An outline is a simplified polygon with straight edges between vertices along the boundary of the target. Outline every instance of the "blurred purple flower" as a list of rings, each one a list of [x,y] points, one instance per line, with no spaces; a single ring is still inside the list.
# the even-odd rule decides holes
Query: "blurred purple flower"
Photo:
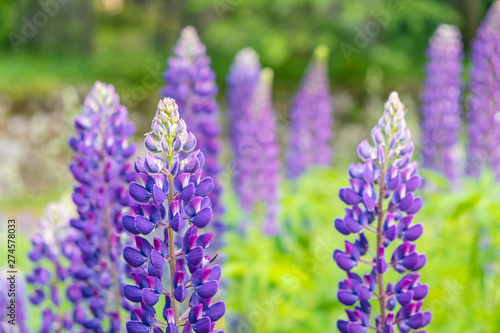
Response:
[[[261,66],[259,62],[258,55],[253,49],[245,48],[236,54],[227,79],[228,84],[227,93],[227,101],[230,127],[229,132],[233,153],[233,184],[235,191],[239,197],[240,205],[247,211],[251,211],[259,198],[255,195],[255,160],[261,152],[256,135],[259,129],[257,127],[254,113],[255,109],[254,107],[257,90],[259,85],[261,70]]]
[[[329,165],[332,157],[331,146],[333,119],[332,115],[333,111],[328,74],[327,62],[329,54],[329,49],[325,46],[318,46],[314,52],[314,56],[303,79],[299,90],[293,100],[290,112],[291,123],[290,124],[290,135],[286,157],[287,175],[291,178],[297,178],[309,167],[315,165]]]
[[[467,173],[472,176],[478,176],[484,167],[492,168],[498,178],[500,178],[500,128],[500,49],[498,45],[500,45],[500,1],[495,1],[492,5],[484,20],[478,29],[476,37],[472,44],[471,58],[472,62],[470,87],[471,95],[469,102],[470,111],[469,118],[467,157],[468,157]]]
[[[228,83],[227,97],[231,124],[230,135],[234,153],[233,171],[234,175],[233,183],[243,209],[249,212],[255,212],[258,205],[262,203],[265,207],[265,216],[263,229],[266,234],[273,235],[280,233],[278,218],[278,194],[280,179],[279,147],[277,131],[277,124],[272,105],[272,86],[273,74],[272,70],[267,68],[262,70],[256,52],[251,49],[243,49],[236,56],[227,79]],[[261,220],[260,216],[255,219]]]
[[[427,75],[422,100],[421,116],[423,166],[431,168],[444,174],[452,180],[458,175],[456,154],[455,149],[458,142],[461,122],[460,117],[461,108],[462,86],[461,74],[462,70],[463,47],[460,32],[457,27],[441,23],[430,40],[430,46],[427,52],[428,60],[426,71]]]
[[[70,264],[74,265],[81,264],[81,258],[80,251],[75,243],[78,238],[77,232],[69,225],[69,217],[63,203],[49,203],[45,211],[44,217],[38,221],[39,229],[31,237],[32,249],[28,254],[33,266],[32,273],[26,276],[26,281],[35,289],[29,299],[31,303],[42,309],[42,320],[39,332],[46,333],[53,332],[59,327],[63,328],[68,332],[75,332],[70,312],[60,311],[65,293],[64,284],[69,276],[69,268]]]
[[[146,332],[179,332],[179,328],[183,326],[183,333],[223,333],[214,328],[216,323],[225,313],[225,303],[212,301],[218,290],[221,271],[220,265],[210,265],[217,258],[206,254],[214,233],[199,233],[200,229],[207,227],[213,218],[213,211],[209,195],[215,186],[211,177],[202,177],[205,158],[201,150],[195,150],[197,143],[194,134],[187,131],[186,123],[180,118],[177,105],[173,99],[165,98],[159,102],[157,112],[151,126],[152,131],[147,134],[144,143],[149,152],[144,159],[137,158],[135,166],[140,182],[131,182],[129,186],[130,196],[136,201],[130,205],[134,214],[123,216],[123,226],[135,237],[136,246],[124,247],[123,256],[126,262],[134,268],[132,274],[136,285],[124,285],[123,292],[127,299],[141,305],[131,311],[131,320],[127,322],[127,332],[133,333]],[[148,235],[161,229],[162,239],[155,236],[151,242],[139,235]],[[164,298],[162,315],[164,322],[157,316],[155,306]],[[168,266],[169,276],[163,277],[164,266]],[[152,154],[163,153],[163,158]]]
[[[218,90],[215,80],[215,74],[210,67],[210,59],[206,53],[206,47],[201,41],[194,27],[188,26],[182,30],[172,55],[168,60],[168,68],[164,75],[165,86],[161,93],[163,97],[169,97],[174,99],[182,112],[181,116],[197,138],[197,148],[204,152],[206,159],[204,172],[214,180],[214,189],[209,196],[214,210],[214,219],[212,225],[218,232],[224,231],[224,227],[221,218],[224,209],[220,198],[222,189],[219,177],[222,170],[219,160],[219,155],[221,147],[220,136],[222,131],[219,118],[219,108],[215,98]]]
[[[73,293],[71,300],[79,311],[75,310],[74,321],[86,329],[99,331],[106,327],[109,332],[117,332],[121,331],[120,307],[129,308],[121,293],[122,278],[128,275],[127,266],[121,261],[122,243],[120,237],[123,227],[121,222],[124,208],[129,206],[129,197],[127,193],[126,185],[137,177],[128,160],[136,151],[135,144],[128,144],[128,138],[134,134],[134,124],[128,121],[128,113],[126,108],[120,104],[119,98],[112,85],[106,85],[97,81],[84,102],[82,114],[75,119],[76,136],[70,139],[69,143],[75,152],[74,162],[70,164],[70,170],[79,184],[74,187],[72,198],[77,207],[78,217],[71,220],[71,224],[78,232],[76,243],[81,252],[82,261],[72,263],[70,270],[72,281],[70,289]]]
[[[348,320],[340,320],[336,323],[341,333],[365,332],[369,329],[384,333],[394,332],[394,326],[398,326],[401,332],[408,332],[413,329],[421,329],[431,322],[431,311],[421,311],[422,301],[427,295],[429,286],[419,283],[420,274],[412,273],[405,275],[395,284],[384,282],[385,273],[392,269],[400,273],[408,271],[415,272],[421,269],[426,263],[426,256],[417,252],[414,242],[423,234],[423,225],[413,223],[414,216],[422,207],[422,198],[414,196],[414,191],[419,188],[421,181],[416,162],[411,162],[414,149],[409,130],[406,126],[405,115],[406,111],[397,94],[393,92],[386,103],[384,112],[378,123],[372,130],[373,147],[366,139],[358,146],[358,155],[365,163],[352,164],[349,169],[349,187],[341,188],[339,194],[342,201],[349,206],[343,219],[337,218],[334,223],[337,230],[344,235],[356,234],[358,239],[353,243],[345,241],[345,250],[335,250],[333,254],[334,260],[341,269],[347,272],[348,278],[340,282],[337,294],[338,300],[347,307],[356,304],[354,310],[346,310]],[[365,265],[372,271],[362,277],[352,271],[361,264]],[[365,232],[375,233],[377,246],[370,248]],[[380,305],[380,314],[373,314],[371,303],[371,299],[377,299]],[[389,246],[395,247],[396,238],[400,240],[389,260]],[[397,301],[401,305],[397,313],[395,309]],[[375,317],[372,323],[370,316]],[[366,256],[371,259],[362,259]]]

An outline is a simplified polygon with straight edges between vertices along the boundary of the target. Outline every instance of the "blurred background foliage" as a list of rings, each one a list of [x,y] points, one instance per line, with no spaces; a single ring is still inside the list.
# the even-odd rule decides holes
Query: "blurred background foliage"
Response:
[[[377,118],[388,92],[397,89],[410,110],[410,122],[414,136],[418,138],[418,100],[420,92],[428,38],[439,23],[453,23],[461,27],[467,52],[476,29],[492,0],[259,0],[17,0],[0,0],[0,141],[6,162],[0,169],[10,174],[10,179],[0,192],[13,194],[17,190],[30,189],[28,196],[46,193],[65,184],[64,169],[70,153],[66,145],[67,134],[72,132],[72,120],[83,98],[96,79],[114,84],[138,129],[137,134],[146,131],[163,82],[162,75],[166,68],[166,61],[182,27],[194,24],[206,44],[219,85],[222,121],[226,111],[224,105],[225,78],[234,54],[246,45],[259,51],[263,65],[275,69],[274,97],[281,141],[285,142],[290,102],[315,46],[321,43],[331,47],[329,66],[335,107],[335,163],[342,163],[347,155],[352,159],[356,146]],[[37,156],[38,147],[52,147]],[[37,171],[29,165],[37,159]]]
[[[333,218],[343,215],[343,206],[337,196],[339,187],[347,185],[347,165],[356,161],[355,148],[378,118],[388,92],[397,88],[409,109],[408,122],[417,143],[419,135],[418,100],[424,75],[423,70],[428,39],[439,23],[457,24],[462,30],[466,52],[478,26],[492,0],[199,0],[0,0],[0,175],[0,215],[16,216],[23,230],[30,230],[46,204],[68,194],[73,183],[66,167],[72,156],[66,142],[72,131],[73,118],[80,110],[83,97],[97,79],[115,85],[137,126],[137,142],[147,129],[158,98],[167,59],[182,27],[194,24],[207,47],[219,83],[222,120],[226,111],[224,105],[225,78],[234,54],[243,47],[251,46],[259,52],[263,65],[275,69],[274,101],[282,143],[286,140],[287,114],[291,100],[315,46],[321,43],[331,47],[330,76],[335,107],[334,156],[333,169],[312,169],[295,183],[283,182],[281,216],[284,232],[280,238],[267,238],[260,234],[251,217],[240,215],[229,179],[225,179],[227,211],[226,219],[231,228],[226,237],[225,257],[226,299],[230,313],[227,322],[228,332],[335,332],[336,319],[344,313],[336,298],[337,282],[345,276],[334,264],[331,254],[344,240],[333,228]],[[422,280],[432,285],[426,306],[435,313],[430,332],[498,332],[500,325],[499,241],[500,188],[488,174],[480,181],[466,180],[452,187],[438,175],[425,171],[428,182],[422,192],[426,204],[418,219],[425,224],[427,231],[419,242],[419,250],[428,254],[429,262],[422,272]],[[20,237],[19,253],[28,253],[27,237]],[[21,258],[20,267],[28,269],[28,261]],[[226,150],[223,162],[228,163],[231,154]]]

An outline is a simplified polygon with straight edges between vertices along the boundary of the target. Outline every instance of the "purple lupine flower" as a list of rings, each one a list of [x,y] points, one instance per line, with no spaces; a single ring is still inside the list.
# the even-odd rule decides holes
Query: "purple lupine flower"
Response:
[[[77,207],[78,217],[71,220],[72,227],[77,230],[79,236],[76,242],[81,252],[82,263],[73,263],[70,269],[72,280],[71,290],[74,296],[71,300],[75,303],[74,321],[88,330],[101,331],[105,327],[110,332],[117,332],[121,331],[120,308],[129,309],[129,304],[122,296],[122,279],[128,275],[125,263],[121,260],[122,244],[120,237],[123,227],[121,222],[125,207],[129,206],[129,198],[126,187],[129,182],[136,179],[136,175],[127,159],[135,153],[135,144],[129,144],[128,140],[134,131],[134,124],[129,122],[127,109],[120,104],[119,97],[112,86],[97,81],[84,102],[82,114],[75,119],[76,136],[70,139],[69,143],[75,152],[74,162],[70,166],[70,170],[79,184],[74,187],[72,198]]]
[[[70,227],[68,215],[62,203],[50,203],[45,210],[44,217],[38,221],[39,229],[31,238],[32,248],[29,254],[29,258],[33,264],[32,273],[26,276],[27,281],[33,288],[33,292],[29,298],[30,302],[41,309],[42,317],[39,332],[48,333],[63,329],[67,332],[75,332],[70,312],[61,311],[66,291],[63,284],[68,280],[70,263],[74,265],[81,263],[80,251],[75,242],[79,238],[74,229]],[[69,289],[67,295],[71,298]]]
[[[256,95],[259,84],[261,72],[261,66],[259,62],[258,54],[252,48],[245,48],[236,54],[227,79],[228,84],[227,93],[227,99],[229,118],[231,144],[234,153],[233,160],[233,185],[241,205],[244,210],[249,211],[253,210],[257,200],[255,182],[255,160],[261,151],[256,136],[258,130],[254,112],[255,110]]]
[[[500,29],[500,1],[494,1],[486,17],[479,28],[475,39],[472,44],[471,58],[472,62],[470,90],[471,94],[469,103],[470,111],[469,116],[468,141],[467,154],[468,158],[467,173],[472,176],[478,176],[484,167],[492,168],[498,178],[500,178],[500,142]]]
[[[225,229],[220,218],[224,210],[221,200],[222,189],[219,178],[222,168],[218,160],[221,146],[220,137],[222,130],[219,119],[219,109],[216,99],[218,88],[215,81],[215,74],[210,67],[210,59],[206,52],[206,47],[201,41],[194,27],[190,26],[183,29],[171,56],[168,60],[168,68],[164,75],[165,86],[161,93],[163,97],[173,98],[178,105],[183,119],[197,137],[197,148],[205,153],[206,160],[204,172],[214,180],[214,188],[210,196],[214,212],[214,219],[212,225],[219,233]]]
[[[280,229],[278,222],[278,190],[280,179],[280,166],[279,159],[280,149],[278,141],[276,121],[272,105],[272,86],[273,72],[269,69],[261,69],[257,53],[251,49],[243,49],[236,56],[227,79],[228,83],[227,97],[231,124],[230,133],[234,154],[233,183],[243,209],[249,212],[255,211],[259,204],[265,204],[265,215],[263,228],[265,233],[271,235],[279,233]]]
[[[225,305],[223,301],[213,302],[213,298],[218,291],[221,269],[219,265],[211,265],[216,257],[208,255],[207,250],[214,234],[201,232],[213,219],[213,211],[209,196],[214,187],[214,183],[211,177],[203,177],[204,155],[200,150],[194,150],[197,144],[195,136],[187,130],[186,122],[180,118],[177,105],[173,99],[165,98],[159,102],[157,112],[151,126],[152,131],[146,135],[144,143],[148,153],[144,159],[137,159],[134,167],[141,181],[129,183],[129,195],[136,201],[131,206],[133,214],[123,216],[123,225],[135,238],[136,247],[128,246],[124,248],[123,255],[126,262],[134,268],[132,274],[136,285],[124,285],[123,292],[127,299],[140,305],[131,311],[131,320],[127,322],[127,332],[133,333],[148,332],[159,332],[177,333],[182,326],[182,333],[224,333],[215,329],[215,323],[225,314]],[[163,320],[157,314],[154,306],[164,301],[162,314]],[[154,232],[161,235],[150,241],[139,235],[148,235]],[[168,267],[168,276],[164,276],[164,266]],[[163,153],[163,157],[152,155],[155,153]]]
[[[462,83],[461,79],[463,50],[460,31],[457,27],[441,23],[430,40],[430,46],[427,52],[428,62],[426,69],[426,75],[425,87],[422,98],[421,116],[423,166],[431,168],[444,174],[450,179],[455,178],[458,174],[455,150],[459,135],[461,122],[460,118],[461,106],[461,93]]]
[[[413,222],[414,216],[422,207],[422,199],[415,196],[414,191],[419,188],[421,182],[416,162],[411,162],[414,146],[404,119],[406,111],[397,94],[393,92],[386,103],[384,113],[371,133],[374,144],[372,147],[366,139],[358,146],[358,155],[364,162],[349,166],[350,186],[339,190],[339,198],[349,206],[343,219],[337,218],[335,222],[335,228],[344,235],[355,234],[357,238],[354,242],[345,241],[345,250],[335,250],[333,254],[334,260],[341,269],[347,272],[347,279],[340,282],[337,293],[338,301],[347,306],[355,305],[354,309],[346,310],[348,320],[339,320],[337,326],[340,332],[345,333],[373,331],[385,333],[394,333],[397,325],[401,332],[427,332],[422,330],[431,320],[431,311],[421,311],[423,300],[428,295],[428,285],[420,283],[420,273],[415,273],[426,264],[426,255],[417,253],[415,241],[423,234],[423,225]],[[402,277],[395,285],[387,280],[385,273],[392,269],[399,273],[411,272]],[[378,300],[380,313],[376,314],[372,311],[371,300]],[[365,233],[374,233],[377,241],[371,247]],[[359,266],[365,266],[367,274],[359,275],[353,271]],[[401,304],[396,310],[397,303]]]
[[[331,148],[331,144],[333,120],[332,116],[333,110],[328,75],[327,60],[329,55],[329,51],[327,47],[322,45],[317,47],[314,53],[314,57],[311,62],[303,79],[299,90],[293,100],[290,112],[290,135],[287,154],[286,156],[287,174],[289,178],[296,178],[302,174],[309,166],[318,165],[322,166],[330,164],[332,155]]]

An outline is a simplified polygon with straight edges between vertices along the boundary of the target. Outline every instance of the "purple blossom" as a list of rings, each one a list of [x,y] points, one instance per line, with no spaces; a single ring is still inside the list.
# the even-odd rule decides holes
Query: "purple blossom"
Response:
[[[234,154],[234,187],[239,197],[242,208],[248,212],[258,211],[259,205],[264,205],[264,211],[265,215],[263,229],[266,234],[273,235],[280,232],[278,221],[278,190],[280,179],[280,166],[279,159],[280,149],[278,141],[276,121],[272,105],[272,83],[273,75],[272,70],[266,68],[262,70],[258,60],[258,56],[253,49],[243,49],[236,56],[228,76],[228,89],[227,93],[229,112],[231,123],[230,133]],[[259,215],[256,220],[263,220]]]
[[[203,177],[204,155],[200,150],[195,150],[197,143],[194,134],[187,131],[186,123],[180,118],[177,105],[173,99],[165,98],[159,102],[157,112],[151,126],[152,131],[147,134],[144,143],[149,152],[144,159],[137,159],[134,167],[141,181],[130,183],[129,190],[130,196],[136,201],[130,205],[134,214],[123,216],[123,226],[135,237],[136,246],[128,246],[124,248],[123,257],[128,264],[133,267],[132,275],[136,284],[124,286],[123,293],[127,299],[139,305],[131,311],[131,320],[127,322],[127,332],[133,333],[148,332],[179,332],[179,328],[183,326],[183,333],[224,333],[215,329],[215,323],[225,314],[225,305],[222,301],[212,302],[218,290],[221,271],[220,265],[211,265],[217,256],[210,256],[207,251],[213,236],[213,232],[203,233],[199,231],[208,226],[213,217],[213,211],[209,196],[215,185],[211,177]],[[163,320],[158,316],[155,307],[160,301],[164,302],[162,314]],[[150,241],[140,235],[148,235],[154,233],[162,235]],[[167,266],[168,276],[164,276],[164,266]],[[162,157],[153,155],[155,153],[163,153]]]
[[[134,131],[134,124],[128,121],[127,109],[121,105],[113,87],[97,81],[84,102],[82,114],[75,119],[76,136],[70,139],[69,143],[75,152],[74,162],[70,164],[70,169],[78,185],[74,187],[72,198],[77,207],[78,217],[71,220],[71,226],[78,231],[77,245],[81,253],[81,262],[73,262],[70,268],[70,274],[72,278],[71,299],[75,306],[74,321],[86,329],[101,332],[104,326],[110,332],[117,332],[121,331],[120,306],[128,309],[129,305],[121,295],[122,279],[128,275],[127,268],[121,259],[122,245],[120,234],[123,230],[122,215],[129,202],[126,186],[129,182],[136,179],[136,175],[127,159],[135,153],[136,147],[127,142]]]
[[[254,179],[255,179],[256,171],[254,167],[256,159],[261,151],[256,136],[258,131],[254,105],[259,84],[261,72],[261,66],[259,62],[258,54],[252,48],[245,48],[236,54],[227,79],[228,84],[227,93],[227,100],[229,117],[230,137],[233,152],[233,184],[235,191],[239,197],[240,203],[243,209],[247,211],[251,211],[259,198],[255,195],[256,189]]]
[[[214,214],[213,227],[220,232],[224,229],[221,218],[224,209],[220,198],[222,190],[219,178],[222,168],[218,160],[221,146],[220,137],[222,130],[219,119],[219,108],[215,98],[218,90],[215,80],[215,74],[210,67],[210,59],[206,53],[206,47],[202,43],[196,31],[191,25],[183,29],[171,56],[168,60],[168,68],[164,75],[165,86],[161,93],[163,97],[173,98],[179,106],[182,117],[195,134],[197,138],[197,148],[204,152],[206,159],[204,172],[214,180],[214,189],[209,196],[213,206]]]
[[[335,228],[344,235],[356,234],[355,242],[345,241],[345,250],[335,250],[333,254],[334,260],[341,269],[347,272],[347,279],[340,282],[337,296],[340,302],[347,306],[355,305],[354,310],[346,309],[348,320],[339,320],[337,324],[339,331],[343,333],[362,332],[369,330],[385,333],[393,333],[396,325],[402,333],[417,329],[419,333],[427,332],[422,330],[431,320],[431,311],[421,311],[423,300],[428,295],[428,286],[419,282],[420,274],[415,273],[426,264],[426,255],[417,253],[415,241],[423,234],[423,224],[413,222],[414,216],[422,207],[422,199],[415,196],[414,191],[419,188],[421,182],[416,162],[411,162],[414,146],[404,119],[406,111],[397,94],[393,92],[386,103],[384,113],[371,133],[374,145],[370,145],[366,139],[358,146],[358,154],[364,163],[352,164],[349,169],[349,187],[340,189],[339,196],[343,202],[349,206],[344,217],[335,219]],[[403,276],[396,284],[388,283],[385,273],[393,269],[399,273],[412,272]],[[372,233],[376,236],[376,244],[369,245],[365,232]],[[371,300],[378,300],[380,313],[376,315],[372,310]],[[365,267],[365,275],[359,275],[353,271]],[[400,306],[396,312],[397,302]]]
[[[66,292],[64,284],[69,278],[69,269],[70,263],[76,264],[81,262],[80,251],[74,242],[79,238],[77,234],[69,224],[69,217],[62,203],[51,203],[47,207],[43,218],[38,221],[39,229],[31,238],[32,248],[29,254],[29,258],[33,264],[32,274],[27,275],[26,280],[33,288],[33,292],[29,298],[30,302],[41,309],[42,319],[39,332],[46,333],[52,332],[62,327],[68,332],[75,332],[70,312],[60,311]],[[67,296],[70,297],[70,289]]]
[[[291,178],[297,178],[309,167],[315,165],[329,165],[332,157],[331,146],[333,119],[332,117],[333,109],[328,78],[327,60],[330,52],[326,46],[318,46],[314,53],[314,57],[311,62],[302,81],[300,88],[293,100],[290,112],[290,135],[286,157],[287,175]]]
[[[457,27],[441,23],[430,40],[430,46],[427,52],[428,62],[426,69],[427,76],[425,83],[425,89],[422,96],[422,102],[421,115],[423,165],[441,172],[451,179],[458,175],[456,155],[455,151],[459,136],[461,122],[460,118],[461,106],[461,95],[462,83],[461,79],[463,50],[460,31]]]
[[[467,173],[472,176],[478,176],[484,167],[491,168],[495,172],[496,176],[500,178],[500,142],[500,24],[500,1],[494,1],[486,17],[479,28],[475,39],[472,44],[471,58],[472,62],[470,90],[471,94],[469,102],[470,111],[469,116],[468,141],[467,154],[468,158]]]

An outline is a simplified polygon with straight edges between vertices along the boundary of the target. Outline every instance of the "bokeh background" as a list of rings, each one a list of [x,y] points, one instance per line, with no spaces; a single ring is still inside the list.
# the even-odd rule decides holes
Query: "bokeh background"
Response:
[[[15,217],[20,225],[18,256],[21,268],[28,269],[29,234],[48,202],[62,200],[70,195],[73,182],[66,166],[72,157],[67,141],[72,132],[73,118],[79,112],[83,98],[95,80],[114,84],[137,127],[137,143],[148,128],[158,100],[168,57],[181,29],[189,24],[195,26],[207,47],[217,79],[223,122],[227,122],[225,115],[225,79],[235,52],[246,46],[253,47],[260,55],[262,64],[275,69],[274,102],[282,144],[287,138],[288,112],[292,98],[315,47],[322,43],[330,47],[329,71],[335,108],[334,155],[331,168],[310,170],[294,184],[286,182],[282,185],[281,222],[285,230],[280,237],[270,238],[251,231],[244,238],[236,232],[226,234],[226,298],[229,311],[225,324],[228,332],[334,332],[336,319],[344,313],[335,296],[338,281],[343,275],[332,261],[331,252],[343,241],[331,224],[334,218],[343,215],[343,206],[337,197],[338,187],[346,185],[346,167],[356,159],[355,148],[381,114],[383,103],[390,91],[397,89],[409,110],[408,122],[418,147],[419,127],[419,98],[424,77],[425,52],[430,36],[439,23],[458,24],[463,35],[466,54],[470,52],[470,42],[492,0],[188,0],[41,0],[0,1],[0,218]],[[431,294],[426,305],[435,313],[430,332],[497,332],[500,328],[499,246],[500,189],[487,173],[481,180],[463,179],[457,184],[449,184],[440,176],[424,170],[424,175],[432,185],[422,192],[426,205],[419,218],[427,226],[420,247],[429,256],[429,263],[423,271],[423,280],[431,285]],[[237,227],[241,218],[228,180],[225,184],[227,209],[226,223]],[[228,165],[232,153],[226,148],[222,164]],[[467,81],[469,64],[466,56],[464,77]]]

